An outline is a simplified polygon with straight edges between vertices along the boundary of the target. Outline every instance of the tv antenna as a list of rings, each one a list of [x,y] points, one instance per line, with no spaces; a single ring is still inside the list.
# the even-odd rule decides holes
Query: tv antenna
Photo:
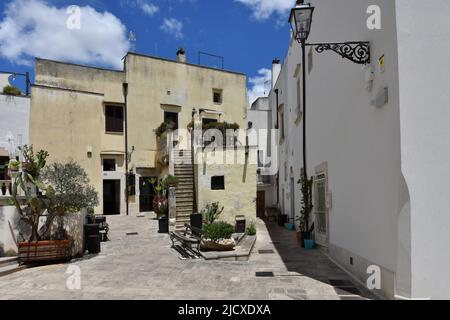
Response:
[[[130,44],[130,49],[131,51],[135,51],[136,49],[136,39],[137,41],[135,33],[132,31],[129,32],[128,40]]]

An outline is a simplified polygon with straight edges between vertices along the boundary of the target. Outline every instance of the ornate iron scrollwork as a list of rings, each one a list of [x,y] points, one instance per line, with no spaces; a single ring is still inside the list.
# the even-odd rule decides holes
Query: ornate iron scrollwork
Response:
[[[306,45],[310,46],[314,46],[317,53],[322,53],[325,51],[333,51],[340,55],[340,56],[358,64],[369,64],[371,56],[370,53],[370,42],[347,42],[345,43],[331,43],[309,44]]]

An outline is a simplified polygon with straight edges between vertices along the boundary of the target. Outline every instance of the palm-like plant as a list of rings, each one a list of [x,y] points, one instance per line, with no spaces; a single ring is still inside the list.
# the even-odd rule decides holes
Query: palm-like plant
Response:
[[[219,210],[219,202],[216,202],[211,204],[207,204],[203,210],[201,212],[204,224],[212,224],[218,219],[219,215],[223,212],[224,209],[223,205]]]

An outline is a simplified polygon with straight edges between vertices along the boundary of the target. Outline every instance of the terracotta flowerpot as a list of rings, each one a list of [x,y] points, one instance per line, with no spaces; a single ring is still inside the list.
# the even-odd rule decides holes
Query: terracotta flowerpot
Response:
[[[71,257],[72,240],[51,240],[49,241],[23,242],[18,243],[18,250],[19,262],[23,264],[39,262],[53,262],[70,261]]]

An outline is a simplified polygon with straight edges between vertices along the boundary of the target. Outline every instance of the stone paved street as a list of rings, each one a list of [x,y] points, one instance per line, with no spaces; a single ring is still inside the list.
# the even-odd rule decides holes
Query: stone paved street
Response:
[[[0,278],[0,299],[244,299],[362,299],[357,295],[339,289],[339,295],[328,279],[345,280],[344,285],[351,286],[349,277],[318,250],[306,251],[300,248],[294,233],[272,224],[267,227],[263,221],[258,221],[258,238],[249,261],[224,261],[180,260],[176,251],[171,249],[168,234],[157,234],[157,222],[148,216],[142,218],[132,217],[109,217],[111,241],[102,244],[102,252],[98,255],[86,256],[69,264],[60,264],[31,268]],[[70,274],[66,274],[67,268],[71,265],[79,266],[81,270],[81,290],[67,290],[66,282]],[[366,298],[373,298],[370,294],[358,286],[359,293]],[[138,235],[125,235],[136,231]]]

